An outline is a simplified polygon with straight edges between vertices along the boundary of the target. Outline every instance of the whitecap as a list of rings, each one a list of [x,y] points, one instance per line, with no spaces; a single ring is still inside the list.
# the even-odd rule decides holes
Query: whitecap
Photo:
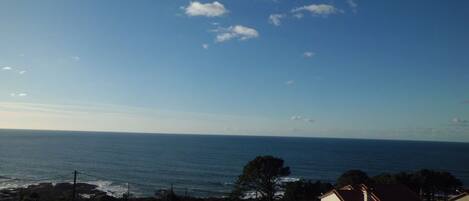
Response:
[[[96,189],[104,192],[108,195],[110,196],[117,197],[122,197],[123,195],[123,194],[127,193],[127,187],[123,185],[120,185],[110,181],[99,180],[97,181],[90,181],[86,183],[92,184],[97,186],[97,188]]]

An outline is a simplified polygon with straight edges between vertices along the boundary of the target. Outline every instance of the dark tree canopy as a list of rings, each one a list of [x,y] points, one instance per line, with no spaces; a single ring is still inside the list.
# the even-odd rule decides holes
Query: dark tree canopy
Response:
[[[237,198],[242,197],[245,193],[250,191],[255,192],[259,195],[259,199],[271,201],[275,199],[275,193],[279,190],[280,186],[279,178],[290,175],[290,171],[289,167],[284,167],[284,163],[283,159],[278,158],[271,156],[259,156],[244,166],[243,172],[238,178],[235,188],[232,195]]]
[[[446,197],[449,193],[454,191],[462,186],[462,182],[456,178],[451,174],[447,172],[430,170],[426,169],[421,169],[423,170],[418,171],[413,174],[413,185],[419,188],[420,192],[426,200],[434,200],[436,194],[441,193]]]
[[[434,200],[436,195],[443,195],[443,197],[447,197],[449,194],[453,193],[462,186],[462,182],[455,177],[450,173],[442,171],[438,171],[423,169],[418,171],[409,173],[405,172],[401,172],[396,174],[381,174],[373,177],[371,182],[378,184],[401,184],[405,185],[417,194],[421,196],[424,200]]]
[[[329,183],[323,183],[319,181],[314,182],[310,181],[306,181],[300,180],[302,181],[291,182],[287,184],[285,190],[284,201],[319,201],[318,197],[323,194],[333,189],[333,185]]]
[[[399,183],[396,177],[396,175],[391,174],[387,173],[383,173],[372,177],[372,179],[373,183],[378,184],[397,184]]]
[[[349,170],[341,175],[338,179],[336,184],[338,187],[342,187],[348,185],[352,185],[365,184],[369,183],[370,179],[368,175],[364,172],[360,170]]]

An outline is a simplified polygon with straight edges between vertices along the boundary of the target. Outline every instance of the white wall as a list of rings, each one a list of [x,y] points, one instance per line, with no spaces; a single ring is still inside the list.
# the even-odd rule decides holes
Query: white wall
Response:
[[[469,201],[469,195],[467,195],[463,197],[456,200],[454,201]]]
[[[340,200],[335,193],[333,193],[327,196],[328,197],[324,197],[320,200],[323,201],[340,201]]]

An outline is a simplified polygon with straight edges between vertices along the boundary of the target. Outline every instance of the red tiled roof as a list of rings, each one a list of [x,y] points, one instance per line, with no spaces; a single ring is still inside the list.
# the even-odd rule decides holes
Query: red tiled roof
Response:
[[[342,201],[363,201],[364,199],[362,190],[367,190],[370,196],[368,200],[385,201],[420,201],[419,197],[413,192],[404,185],[385,184],[387,185],[376,185],[370,186],[360,185],[359,187],[347,186],[347,187],[332,191],[321,197],[325,197],[333,193],[337,195]]]

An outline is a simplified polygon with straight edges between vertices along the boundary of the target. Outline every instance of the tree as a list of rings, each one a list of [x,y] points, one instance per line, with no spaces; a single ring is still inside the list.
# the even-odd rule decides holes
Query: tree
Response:
[[[442,195],[445,200],[449,195],[455,192],[462,186],[462,182],[456,178],[450,173],[442,171],[438,171],[423,169],[416,172],[402,172],[395,174],[381,174],[373,177],[372,182],[376,184],[402,184],[406,186],[417,194],[421,196],[422,199],[427,200],[435,200],[436,195]]]
[[[430,170],[426,169],[423,169],[418,171],[413,174],[415,185],[419,187],[420,194],[427,200],[434,200],[436,194],[443,194],[444,197],[447,197],[447,195],[455,191],[462,186],[462,182],[456,178],[451,174],[447,172]]]
[[[436,181],[437,179],[437,187],[440,192],[442,192],[446,199],[450,194],[455,192],[463,186],[462,182],[450,173],[448,172],[438,172]]]
[[[397,184],[398,182],[395,176],[395,175],[387,173],[383,173],[372,177],[371,179],[373,184]]]
[[[324,193],[328,192],[329,191],[333,188],[333,185],[329,183],[323,183],[319,181],[314,182],[310,181],[305,181],[301,180],[299,181],[287,183],[285,190],[284,198],[284,201],[319,201],[318,197]]]
[[[275,199],[276,197],[275,193],[280,189],[281,185],[279,181],[280,178],[290,175],[290,171],[289,167],[284,167],[284,163],[283,159],[278,158],[271,156],[259,156],[244,166],[243,172],[238,178],[235,185],[235,188],[232,194],[233,198],[239,198],[243,196],[248,192],[252,192],[256,193],[256,197],[262,200],[271,201]]]
[[[349,170],[341,175],[338,179],[336,184],[338,187],[342,187],[348,185],[368,184],[370,181],[370,179],[368,175],[364,172],[360,170]]]

